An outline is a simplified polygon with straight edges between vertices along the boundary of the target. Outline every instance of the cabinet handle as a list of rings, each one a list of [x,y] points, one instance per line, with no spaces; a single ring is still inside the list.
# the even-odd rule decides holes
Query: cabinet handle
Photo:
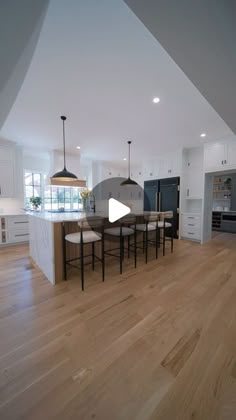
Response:
[[[188,226],[194,226],[194,224],[189,223]]]
[[[155,211],[158,211],[158,200],[159,202],[158,197],[159,199],[158,195],[159,195],[156,191],[155,196]]]
[[[0,187],[0,196],[1,194],[1,185]]]
[[[225,165],[227,162],[227,160],[224,160]]]
[[[187,197],[189,197],[189,187],[187,190]]]
[[[223,159],[221,163],[222,163],[223,166],[224,162]]]
[[[30,223],[28,221],[15,221],[14,224],[21,224]]]
[[[188,232],[188,234],[193,235],[195,234],[192,232]]]

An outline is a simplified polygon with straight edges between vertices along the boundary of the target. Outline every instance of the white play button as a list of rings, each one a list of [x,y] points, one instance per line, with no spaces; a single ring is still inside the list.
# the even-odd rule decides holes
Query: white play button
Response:
[[[113,223],[114,222],[123,217],[131,212],[131,209],[127,206],[115,199],[111,198],[109,200],[109,222]]]

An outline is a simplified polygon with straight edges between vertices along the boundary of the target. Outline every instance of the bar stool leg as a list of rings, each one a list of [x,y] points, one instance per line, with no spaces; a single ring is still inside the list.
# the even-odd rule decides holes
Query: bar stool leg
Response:
[[[155,239],[156,251],[156,260],[158,257],[158,228],[156,228],[156,235]]]
[[[143,233],[143,254],[145,250],[145,230]]]
[[[82,291],[84,291],[84,266],[83,251],[83,243],[81,243],[80,246],[80,259],[81,275],[81,283]]]
[[[63,224],[63,230],[62,228],[63,234],[63,260],[64,266],[63,264],[64,274],[64,279],[66,282],[67,278],[67,274],[66,259],[66,247],[65,232],[65,228]]]
[[[102,257],[101,255],[102,261],[102,280],[104,283],[105,277],[105,259],[104,244],[104,235],[102,235]]]
[[[121,235],[120,237],[120,274],[122,274],[122,269],[123,253],[123,245],[122,247],[123,243],[123,239]]]
[[[95,245],[93,241],[92,244],[92,269],[94,272],[95,266],[95,259],[94,255],[95,251]]]
[[[135,269],[137,265],[137,237],[136,230],[135,228],[134,237],[134,255]]]
[[[145,251],[145,259],[147,265],[148,257],[148,231],[146,228],[146,236]]]
[[[165,256],[165,226],[163,229],[163,256]]]
[[[172,229],[171,244],[171,253],[173,253],[173,246],[174,240],[173,242],[174,236],[174,222],[172,219]]]
[[[130,238],[128,235],[128,258],[130,258]]]
[[[125,238],[122,237],[122,258],[124,262],[125,252]]]

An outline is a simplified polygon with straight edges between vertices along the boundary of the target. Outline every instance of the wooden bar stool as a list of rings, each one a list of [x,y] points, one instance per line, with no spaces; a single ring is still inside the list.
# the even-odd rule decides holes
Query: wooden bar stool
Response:
[[[82,220],[78,224],[79,228],[79,232],[64,235],[64,276],[67,281],[67,265],[75,266],[75,264],[72,264],[73,261],[80,260],[81,284],[82,290],[84,290],[84,259],[88,257],[92,257],[92,268],[94,272],[95,266],[95,261],[97,260],[101,262],[102,266],[102,280],[104,281],[105,272],[104,237],[104,218],[95,216],[92,216]],[[79,245],[80,253],[79,257],[67,260],[66,253],[66,242],[68,242]],[[95,242],[101,242],[101,258],[95,255]],[[84,244],[91,244],[92,251],[91,254],[84,255]]]
[[[105,251],[105,254],[110,255],[115,257],[119,257],[120,261],[120,274],[122,274],[123,268],[124,253],[126,248],[128,251],[128,258],[130,255],[130,237],[134,237],[134,265],[136,269],[136,216],[129,214],[119,220],[120,226],[104,229],[104,235],[112,237],[119,238],[119,248],[115,248]],[[125,238],[129,239],[128,240],[128,246],[129,247],[125,248]],[[117,251],[115,250],[119,250],[119,255],[114,254],[113,251]],[[132,229],[131,227],[132,224]]]

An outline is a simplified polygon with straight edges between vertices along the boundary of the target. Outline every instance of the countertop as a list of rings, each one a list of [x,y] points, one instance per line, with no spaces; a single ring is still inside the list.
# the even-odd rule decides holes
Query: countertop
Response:
[[[227,213],[235,213],[236,215],[236,210],[212,210],[212,212]]]
[[[101,212],[95,212],[97,213],[91,212],[65,212],[53,213],[45,211],[33,212],[34,211],[30,212],[26,212],[29,216],[39,218],[53,223],[57,223],[79,221],[85,218],[91,216],[89,217],[93,216],[108,217]]]
[[[0,213],[0,217],[16,216],[20,216],[28,214],[27,212],[22,210],[23,211],[12,212],[8,212]]]
[[[73,212],[69,212],[53,213],[40,211],[38,212],[26,212],[29,216],[38,218],[54,223],[73,222],[77,222],[87,217],[97,217],[95,216],[101,217],[108,218],[108,213],[102,212]],[[141,216],[145,214],[150,214],[150,212],[147,212],[142,211],[133,213],[131,213],[136,215],[137,216]]]

